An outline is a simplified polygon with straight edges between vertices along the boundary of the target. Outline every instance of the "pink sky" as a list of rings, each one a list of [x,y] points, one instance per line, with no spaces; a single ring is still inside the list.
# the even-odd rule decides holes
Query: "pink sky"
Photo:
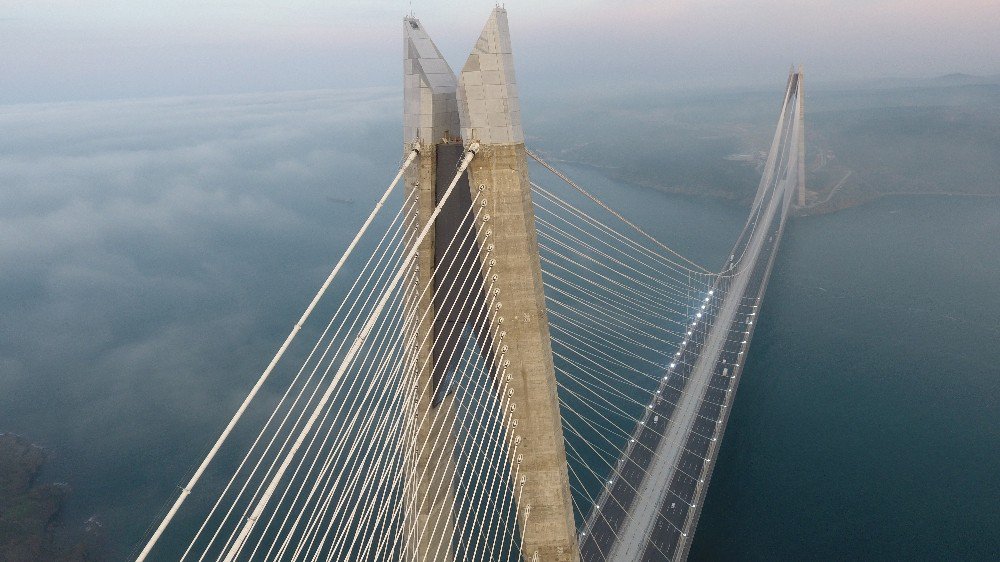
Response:
[[[804,63],[813,79],[838,80],[889,76],[920,77],[951,73],[1000,74],[1000,2],[993,0],[823,0],[575,1],[558,0],[547,2],[507,2],[519,73],[540,87],[569,83],[750,84],[776,73],[780,78],[789,62]],[[0,69],[5,75],[5,92],[0,92],[0,102],[299,89],[353,86],[389,86],[398,83],[400,18],[408,9],[408,1],[387,2],[292,0],[279,7],[243,0],[225,2],[93,0],[84,6],[67,0],[13,1],[0,17]],[[453,65],[459,67],[494,3],[464,3],[460,12],[454,2],[414,0],[413,7]]]

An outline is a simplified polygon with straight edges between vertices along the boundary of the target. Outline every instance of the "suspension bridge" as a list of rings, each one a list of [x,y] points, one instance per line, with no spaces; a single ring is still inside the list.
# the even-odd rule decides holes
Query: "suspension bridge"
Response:
[[[790,72],[770,150],[747,221],[720,270],[706,268],[659,241],[525,146],[506,10],[494,9],[462,70],[456,76],[416,17],[404,18],[404,79],[403,160],[378,202],[249,393],[157,523],[136,559],[226,560],[475,560],[588,561],[681,560],[687,557],[792,199],[804,197],[803,86],[801,68]],[[547,180],[529,178],[529,159]]]

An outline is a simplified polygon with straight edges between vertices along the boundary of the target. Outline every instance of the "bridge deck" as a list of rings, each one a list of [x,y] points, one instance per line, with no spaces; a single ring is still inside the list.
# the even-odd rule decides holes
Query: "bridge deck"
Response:
[[[730,280],[722,299],[710,298],[700,321],[704,330],[693,332],[683,347],[675,369],[670,370],[661,382],[644,417],[638,425],[624,457],[619,463],[617,478],[607,488],[581,536],[581,552],[583,560],[667,560],[681,558],[686,553],[710,472],[738,378],[742,356],[749,340],[748,334],[767,280],[783,226],[787,208],[784,182],[778,182],[757,229],[743,234],[734,248],[734,255],[744,255],[738,263],[752,264]]]

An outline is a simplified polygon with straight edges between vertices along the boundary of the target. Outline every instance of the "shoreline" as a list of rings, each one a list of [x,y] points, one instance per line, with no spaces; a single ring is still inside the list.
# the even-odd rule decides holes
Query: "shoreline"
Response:
[[[899,197],[931,197],[954,198],[973,198],[996,199],[1000,198],[1000,194],[978,193],[968,193],[948,191],[938,192],[892,192],[876,193],[862,199],[842,201],[838,202],[834,200],[833,204],[825,204],[812,208],[797,209],[793,208],[791,212],[794,217],[801,218],[826,215],[872,203],[884,198]]]
[[[0,560],[58,560],[62,562],[94,562],[105,559],[103,525],[96,516],[91,516],[80,529],[68,526],[63,519],[64,508],[72,493],[71,485],[63,482],[38,482],[42,469],[51,457],[51,452],[22,435],[0,430]]]
[[[549,156],[546,156],[547,161],[590,169],[604,176],[608,180],[621,182],[638,188],[654,190],[665,194],[707,199],[736,204],[745,208],[749,198],[730,191],[705,186],[693,187],[656,185],[651,182],[636,178],[630,178],[614,172],[623,168],[604,166],[592,163]],[[790,211],[791,216],[798,218],[826,215],[868,204],[887,197],[967,197],[993,199],[1000,198],[1000,193],[971,193],[951,191],[893,191],[867,194],[859,197],[829,198],[814,206],[799,209],[793,207]],[[538,152],[544,154],[543,150]]]

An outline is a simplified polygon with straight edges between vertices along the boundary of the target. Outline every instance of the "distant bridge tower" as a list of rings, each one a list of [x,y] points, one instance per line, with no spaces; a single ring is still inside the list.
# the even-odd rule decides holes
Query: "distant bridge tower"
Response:
[[[479,151],[419,249],[417,281],[420,287],[442,287],[478,268],[466,258],[479,255],[478,246],[488,232],[493,249],[490,258],[504,318],[505,371],[510,375],[512,430],[518,453],[511,455],[511,478],[516,470],[519,501],[518,514],[525,560],[576,561],[579,556],[540,265],[506,10],[495,8],[462,70],[459,82],[417,19],[405,18],[404,151],[419,150],[419,166],[406,177],[407,199],[417,198],[417,230],[426,223],[442,191],[447,188],[467,143],[479,142]],[[433,334],[414,351],[417,364],[428,365],[415,374],[406,464],[411,475],[420,474],[423,467],[436,466],[431,479],[413,476],[405,489],[407,528],[427,520],[448,521],[437,525],[433,534],[413,533],[405,548],[410,560],[451,559],[454,526],[449,517],[454,499],[452,487],[454,440],[447,431],[455,417],[435,415],[437,409],[449,406],[447,360],[455,346],[463,345],[457,336],[469,319],[468,308],[485,299],[480,282],[445,297],[436,292],[410,304],[419,311],[459,310],[446,322],[432,322],[430,313],[415,328],[420,334]],[[485,215],[470,233],[459,225],[477,194]],[[461,248],[458,267],[438,268],[449,243]],[[478,347],[488,354],[494,346],[490,336],[471,327]],[[427,494],[431,490],[444,490],[448,493]]]
[[[798,144],[798,164],[797,204],[800,208],[805,206],[805,178],[806,174],[805,167],[805,153],[804,118],[804,94],[803,86],[804,78],[802,65],[799,65],[794,77],[797,81],[797,93],[798,133],[795,140]]]

